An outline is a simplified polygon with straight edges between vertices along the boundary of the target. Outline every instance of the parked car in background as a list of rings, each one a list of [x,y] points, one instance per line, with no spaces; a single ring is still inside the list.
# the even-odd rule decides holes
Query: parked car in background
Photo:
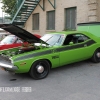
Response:
[[[25,42],[21,39],[14,35],[10,35],[6,36],[1,42],[0,40],[0,50],[2,50],[16,47],[21,46],[23,45],[21,44],[25,45],[27,43]],[[39,38],[42,37],[38,34],[33,34],[37,37]]]
[[[1,33],[0,31],[0,41],[6,37],[7,36],[11,34],[7,33]]]

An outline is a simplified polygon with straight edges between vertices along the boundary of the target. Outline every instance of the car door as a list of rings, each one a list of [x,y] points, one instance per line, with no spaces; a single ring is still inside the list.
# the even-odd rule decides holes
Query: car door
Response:
[[[89,55],[90,45],[92,45],[91,39],[88,37],[80,33],[75,33],[77,34],[68,35],[65,40],[64,43],[64,44],[60,49],[59,47],[60,55],[60,66],[63,65],[79,61],[84,60],[88,58],[89,58],[90,54]]]

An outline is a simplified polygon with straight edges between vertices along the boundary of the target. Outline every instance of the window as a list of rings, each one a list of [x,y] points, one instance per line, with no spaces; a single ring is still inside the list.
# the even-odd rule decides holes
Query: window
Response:
[[[71,7],[73,8],[66,8],[65,11],[65,29],[68,30],[75,30],[76,28],[76,7]]]
[[[76,34],[72,34],[67,36],[64,42],[64,45],[69,45],[70,42],[73,42],[73,44],[81,43],[89,39],[87,36],[86,36],[82,34],[78,33]]]
[[[33,14],[33,30],[39,30],[39,13],[35,14]]]
[[[11,44],[15,43],[15,42],[17,38],[17,37],[13,35],[10,35],[6,37],[0,42],[0,44]]]
[[[55,30],[55,11],[48,11],[47,14],[47,30]]]

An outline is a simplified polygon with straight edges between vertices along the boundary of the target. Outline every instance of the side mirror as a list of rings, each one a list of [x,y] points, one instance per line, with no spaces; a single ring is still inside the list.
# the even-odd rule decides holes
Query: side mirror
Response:
[[[69,45],[73,45],[75,43],[71,42],[70,41]]]

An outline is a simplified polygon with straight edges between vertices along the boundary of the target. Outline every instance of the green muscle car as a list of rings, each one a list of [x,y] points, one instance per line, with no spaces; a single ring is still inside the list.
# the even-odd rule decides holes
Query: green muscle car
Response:
[[[54,68],[62,66],[68,64],[81,61],[83,60],[90,59],[94,62],[96,63],[100,62],[100,37],[99,37],[88,32],[78,31],[70,31],[66,32],[66,31],[61,32],[57,32],[46,34],[42,37],[40,39],[23,29],[15,25],[9,24],[0,24],[0,28],[1,28],[15,35],[20,38],[26,42],[28,42],[28,45],[22,46],[19,48],[14,48],[1,51],[0,52],[0,67],[6,71],[17,73],[25,73],[29,72],[30,76],[35,79],[42,79],[46,77],[48,75],[51,68]]]

